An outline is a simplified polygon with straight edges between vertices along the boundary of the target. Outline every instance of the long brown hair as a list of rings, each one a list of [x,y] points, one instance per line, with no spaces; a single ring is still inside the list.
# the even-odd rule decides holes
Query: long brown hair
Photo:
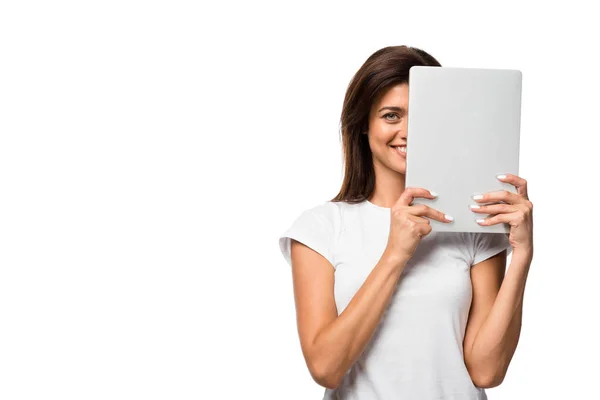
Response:
[[[371,150],[369,146],[368,137],[365,133],[368,129],[370,109],[375,98],[390,87],[397,84],[408,83],[410,67],[418,65],[425,66],[442,66],[435,58],[423,50],[413,47],[403,46],[388,46],[377,51],[370,56],[355,74],[348,87],[345,96],[340,120],[344,163],[344,177],[340,191],[331,201],[335,202],[344,201],[350,203],[362,202],[371,196],[375,187],[375,175]]]

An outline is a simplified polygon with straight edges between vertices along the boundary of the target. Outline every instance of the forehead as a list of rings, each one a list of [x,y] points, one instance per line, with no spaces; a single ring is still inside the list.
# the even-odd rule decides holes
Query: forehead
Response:
[[[379,95],[374,104],[375,107],[388,105],[395,106],[403,106],[405,107],[408,103],[408,84],[404,83],[392,86]]]

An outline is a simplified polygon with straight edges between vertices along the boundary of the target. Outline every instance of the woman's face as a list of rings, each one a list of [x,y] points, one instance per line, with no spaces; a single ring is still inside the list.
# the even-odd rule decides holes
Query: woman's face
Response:
[[[369,143],[373,156],[373,162],[377,164],[374,168],[383,167],[404,175],[406,172],[406,154],[401,151],[399,147],[392,146],[403,146],[402,150],[406,150],[407,136],[408,90],[408,84],[404,83],[393,86],[376,98],[371,108],[369,119]]]

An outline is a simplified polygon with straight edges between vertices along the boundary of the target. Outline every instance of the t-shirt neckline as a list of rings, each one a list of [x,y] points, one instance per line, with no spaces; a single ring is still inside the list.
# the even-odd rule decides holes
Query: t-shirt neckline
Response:
[[[365,200],[367,205],[371,208],[381,210],[379,211],[383,211],[390,212],[391,208],[383,207],[375,204],[371,202],[367,199],[368,200]]]

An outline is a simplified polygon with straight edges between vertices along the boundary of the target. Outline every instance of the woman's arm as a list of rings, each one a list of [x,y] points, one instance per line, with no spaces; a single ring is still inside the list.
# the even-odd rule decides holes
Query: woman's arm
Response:
[[[506,265],[506,250],[472,267],[471,272],[473,288],[473,299],[464,341],[464,355],[467,368],[475,385],[486,388],[498,386],[503,380],[518,343],[521,327],[523,299],[526,281],[532,259],[532,253],[515,250],[505,277],[504,272]]]
[[[317,383],[328,388],[334,388],[338,386],[346,373],[360,356],[373,334],[391,298],[398,280],[408,260],[393,257],[386,251],[342,313],[338,317],[333,294],[334,271],[333,266],[317,252],[299,242],[292,240],[291,249],[292,267],[298,327],[303,353],[312,377]]]

